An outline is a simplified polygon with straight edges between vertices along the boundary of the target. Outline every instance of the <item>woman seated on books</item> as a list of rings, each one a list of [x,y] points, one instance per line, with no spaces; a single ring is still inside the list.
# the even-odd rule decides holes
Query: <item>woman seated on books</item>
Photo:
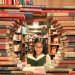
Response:
[[[43,49],[43,44],[41,42],[37,42],[36,44],[35,42],[33,53],[31,54],[27,54],[25,58],[25,61],[20,63],[19,65],[18,63],[18,67],[22,66],[26,66],[28,64],[31,66],[45,66],[43,65],[49,62],[51,62],[51,59],[49,55],[44,53],[45,51]]]

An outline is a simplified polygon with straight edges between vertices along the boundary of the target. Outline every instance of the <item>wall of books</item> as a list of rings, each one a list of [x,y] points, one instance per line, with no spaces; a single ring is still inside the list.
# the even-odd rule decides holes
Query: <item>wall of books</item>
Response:
[[[25,25],[25,22],[29,23],[29,24],[33,22],[34,21],[39,21],[39,23],[46,24],[49,19],[50,19],[50,21],[48,25],[48,29],[47,29],[49,33],[48,34],[48,39],[46,39],[48,44],[48,52],[50,55],[54,55],[53,60],[59,60],[57,59],[62,57],[58,56],[60,55],[60,51],[62,51],[62,55],[63,57],[61,61],[55,69],[62,68],[67,68],[69,69],[68,72],[71,71],[75,70],[75,37],[75,10],[73,10],[71,11],[70,9],[74,9],[75,1],[75,0],[0,0],[0,63],[1,71],[0,71],[3,75],[3,73],[9,73],[9,75],[11,70],[11,74],[13,69],[14,70],[17,70],[18,72],[15,73],[22,73],[23,74],[25,73],[23,72],[18,69],[17,68],[16,64],[20,58],[21,60],[25,59],[21,57],[24,57],[25,53],[28,53],[28,50],[32,50],[33,43],[34,37],[31,35],[26,33],[28,32],[27,25]],[[46,9],[46,7],[54,8],[58,8],[60,9]],[[60,8],[63,8],[63,10],[61,9]],[[55,72],[55,71],[56,70],[52,71]],[[56,61],[54,62],[57,63]],[[13,71],[14,74],[15,72]],[[69,9],[67,9],[68,7]]]

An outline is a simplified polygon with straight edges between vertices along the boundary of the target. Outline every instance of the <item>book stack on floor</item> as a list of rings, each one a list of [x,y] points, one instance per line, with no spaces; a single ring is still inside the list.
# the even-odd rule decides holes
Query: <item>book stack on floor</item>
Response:
[[[17,67],[16,63],[17,63],[17,59],[15,54],[14,56],[13,46],[11,45],[13,45],[12,38],[14,36],[12,36],[15,31],[15,29],[13,23],[12,25],[13,21],[0,21],[0,75],[7,75],[18,74],[16,73],[21,74],[26,74],[22,72],[17,68]],[[16,61],[15,63],[14,58]],[[19,72],[18,73],[18,71],[19,71]]]
[[[65,67],[74,69],[75,67],[74,68],[75,62],[75,21],[58,21],[58,24],[56,24],[57,26],[58,31],[60,38],[61,49],[63,50],[63,60],[59,63],[59,67],[64,67],[65,69]]]

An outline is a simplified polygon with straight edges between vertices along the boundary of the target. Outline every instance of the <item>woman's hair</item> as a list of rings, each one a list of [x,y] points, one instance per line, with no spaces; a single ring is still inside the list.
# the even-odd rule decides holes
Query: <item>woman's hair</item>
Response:
[[[34,48],[33,53],[33,57],[37,58],[36,57],[36,53],[35,48]],[[39,41],[35,43],[34,46],[35,47],[37,44],[41,43],[42,45],[43,46],[42,42],[39,42]],[[46,54],[44,50],[44,49],[42,51],[43,54]],[[41,47],[43,48],[45,48],[43,47]]]

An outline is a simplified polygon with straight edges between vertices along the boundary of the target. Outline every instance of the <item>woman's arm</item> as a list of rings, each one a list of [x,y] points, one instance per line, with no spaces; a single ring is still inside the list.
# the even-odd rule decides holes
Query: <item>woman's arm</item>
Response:
[[[46,63],[51,62],[51,58],[47,53],[46,58]]]
[[[25,61],[21,61],[19,60],[17,64],[17,67],[21,69],[22,69],[26,66],[27,62],[27,58],[25,58]]]

